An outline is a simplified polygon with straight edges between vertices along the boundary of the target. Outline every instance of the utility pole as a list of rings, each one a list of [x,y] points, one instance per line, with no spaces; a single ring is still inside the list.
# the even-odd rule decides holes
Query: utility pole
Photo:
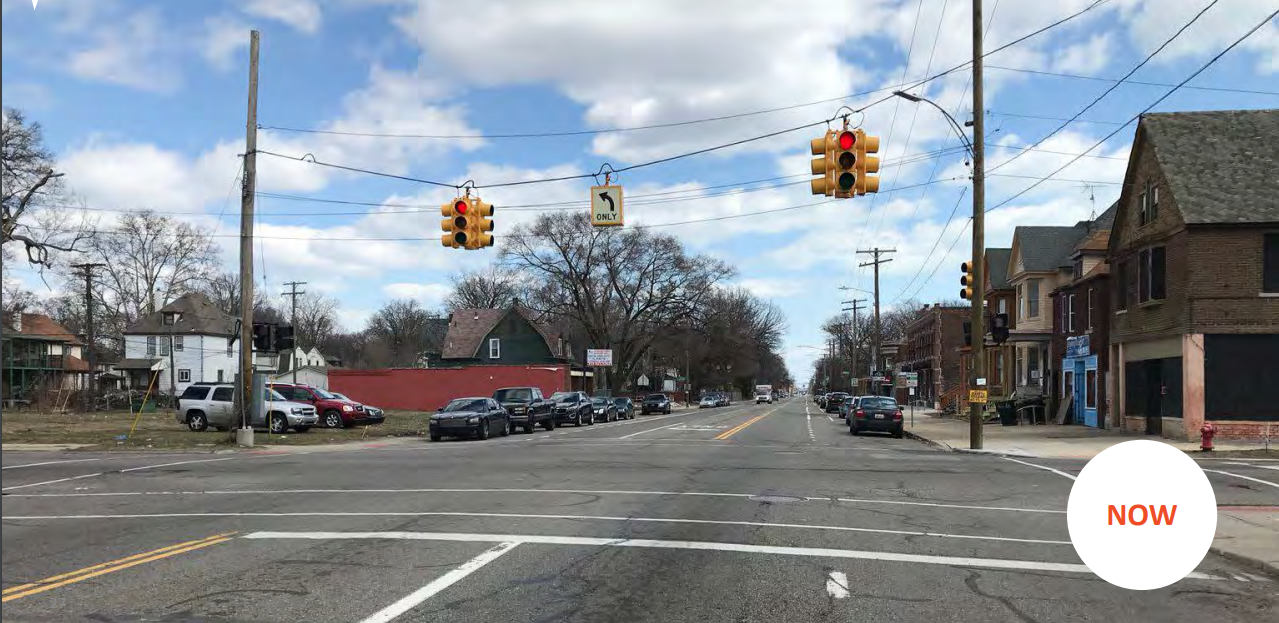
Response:
[[[976,383],[984,373],[984,298],[983,294],[985,281],[984,250],[984,206],[985,202],[984,171],[983,31],[982,24],[982,0],[973,0],[973,182],[972,251],[973,275],[976,285],[972,299],[971,322],[973,337],[971,350],[973,370],[970,375],[974,389],[983,389]],[[983,404],[970,402],[970,449],[982,449],[982,422]]]
[[[250,30],[250,57],[246,133],[246,150],[244,156],[244,177],[242,191],[240,250],[240,290],[241,324],[239,334],[240,347],[239,378],[237,396],[242,428],[236,432],[236,443],[252,446],[252,431],[248,415],[252,402],[251,398],[253,350],[252,345],[254,288],[253,279],[253,240],[254,206],[256,182],[256,149],[258,66],[260,33],[256,30]]]
[[[106,266],[102,263],[83,263],[74,265],[70,267],[83,270],[85,279],[85,320],[87,359],[89,368],[88,383],[84,397],[84,411],[89,412],[96,398],[96,366],[95,337],[93,318],[93,301],[92,290],[93,268]]]
[[[862,309],[861,304],[867,299],[853,299],[853,300],[841,302],[853,306],[849,308],[843,308],[843,312],[852,312],[853,317],[851,334],[852,336],[852,365],[851,376],[856,387],[857,373],[859,355],[857,334],[858,326],[858,312]]]
[[[298,296],[305,293],[305,291],[299,292],[297,286],[306,284],[308,282],[295,282],[287,282],[283,285],[291,287],[291,292],[282,293],[282,296],[290,296],[291,300],[291,326],[293,327],[295,339],[297,334],[297,319],[296,315],[297,311],[296,306]],[[297,363],[295,355],[298,347],[295,341],[294,349],[290,354],[292,377],[292,383],[297,383]]]
[[[890,259],[880,259],[880,255],[888,253],[895,253],[896,249],[881,249],[877,247],[870,250],[857,250],[856,254],[873,254],[873,260],[859,265],[858,267],[873,266],[874,272],[874,331],[872,353],[871,372],[879,365],[879,356],[882,338],[880,319],[880,300],[879,267],[882,264],[893,260]],[[873,394],[878,395],[877,389],[872,389]],[[875,380],[872,377],[872,388]]]

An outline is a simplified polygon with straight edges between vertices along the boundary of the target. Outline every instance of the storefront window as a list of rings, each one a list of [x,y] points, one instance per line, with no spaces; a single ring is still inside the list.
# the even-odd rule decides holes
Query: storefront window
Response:
[[[1086,371],[1086,408],[1091,409],[1097,408],[1097,369],[1090,369]]]

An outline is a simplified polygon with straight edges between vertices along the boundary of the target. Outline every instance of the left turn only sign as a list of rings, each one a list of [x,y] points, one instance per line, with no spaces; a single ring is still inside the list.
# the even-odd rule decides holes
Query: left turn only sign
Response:
[[[621,185],[608,185],[591,187],[591,225],[596,226],[624,226],[623,215],[623,194]]]

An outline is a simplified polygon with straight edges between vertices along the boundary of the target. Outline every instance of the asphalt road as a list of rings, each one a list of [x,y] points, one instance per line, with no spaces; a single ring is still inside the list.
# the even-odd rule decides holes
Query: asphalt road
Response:
[[[3,617],[5,621],[602,621],[1215,621],[1279,621],[1279,581],[1209,553],[1194,576],[1161,590],[1135,592],[1112,587],[1085,570],[1070,545],[1064,512],[1072,481],[1084,462],[1021,460],[943,452],[911,440],[879,436],[852,437],[839,419],[798,398],[771,405],[745,404],[480,441],[411,442],[297,453],[163,454],[6,453],[3,457]],[[1211,466],[1219,504],[1279,505],[1279,464],[1244,460]]]

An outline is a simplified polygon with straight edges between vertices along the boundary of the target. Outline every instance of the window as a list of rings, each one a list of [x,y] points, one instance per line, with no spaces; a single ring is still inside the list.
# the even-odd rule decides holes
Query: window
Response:
[[[1019,284],[1017,287],[1017,292],[1018,320],[1023,320],[1026,316],[1026,309],[1024,291],[1024,284]]]
[[[1166,247],[1153,247],[1148,249],[1144,249],[1139,253],[1138,270],[1138,286],[1139,302],[1164,299],[1166,295]]]
[[[489,359],[496,359],[500,358],[500,339],[496,338],[491,338],[489,341]]]
[[[189,383],[191,380],[191,369],[178,369],[178,381],[180,382]]]
[[[234,356],[233,347],[234,343],[231,338],[227,338],[226,353],[227,356]]]
[[[222,383],[220,382],[224,382],[224,370],[218,368],[217,373],[217,382]]]
[[[160,347],[160,356],[168,356],[170,353],[170,342],[169,338],[165,337],[160,339],[159,343]]]
[[[1027,351],[1027,367],[1029,380],[1033,382],[1040,378],[1039,354],[1039,350],[1037,346],[1031,346]]]
[[[1090,369],[1086,371],[1085,402],[1086,409],[1097,409],[1097,369]]]
[[[1027,293],[1028,305],[1028,318],[1039,318],[1040,304],[1040,291],[1041,279],[1032,279],[1027,282],[1028,295]]]
[[[1024,357],[1022,348],[1016,348],[1015,370],[1014,375],[1017,384],[1022,385],[1026,384],[1026,379],[1023,364]]]
[[[1093,325],[1094,299],[1095,287],[1089,287],[1087,294],[1087,312],[1086,326],[1087,330],[1091,332],[1095,326]]]
[[[146,336],[146,352],[148,356],[154,356],[156,353],[156,342],[157,338],[154,336]]]
[[[1075,306],[1075,301],[1076,295],[1072,293],[1067,298],[1067,331],[1071,333],[1075,332],[1075,315],[1076,311]]]
[[[1082,257],[1075,260],[1073,266],[1073,279],[1080,279],[1083,275],[1083,266]]]
[[[173,351],[184,351],[184,336],[173,336]]]
[[[997,309],[999,314],[1007,314],[1007,299],[1001,297],[998,301],[998,305]]]
[[[1262,291],[1268,293],[1279,293],[1279,233],[1268,233],[1263,236],[1263,280]]]
[[[167,326],[175,325],[176,320],[176,313],[164,313],[163,318],[163,324]]]
[[[206,386],[193,385],[185,389],[179,398],[185,400],[203,400],[207,395],[209,388]]]
[[[1002,351],[997,351],[994,353],[995,375],[995,383],[1001,385],[1003,384],[1004,374],[1004,360]]]
[[[234,395],[234,388],[230,387],[215,387],[212,397],[212,400],[218,402],[232,402]]]
[[[1140,209],[1139,218],[1139,225],[1143,226],[1152,222],[1157,219],[1159,198],[1158,187],[1154,185],[1149,181],[1146,181],[1143,192],[1139,195],[1139,205]]]

